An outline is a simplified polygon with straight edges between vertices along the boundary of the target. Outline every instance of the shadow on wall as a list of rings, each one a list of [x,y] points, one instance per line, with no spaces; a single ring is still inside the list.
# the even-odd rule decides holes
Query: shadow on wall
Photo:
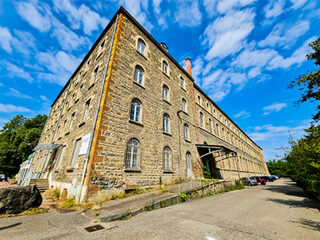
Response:
[[[294,223],[298,223],[302,225],[304,226],[302,227],[309,229],[317,231],[320,231],[320,222],[318,222],[306,219],[300,219],[300,221],[291,221]]]
[[[286,205],[291,207],[304,208],[314,208],[320,210],[319,205],[319,203],[315,200],[306,198],[300,201],[298,200],[293,200],[275,199],[270,199],[269,197],[268,201],[271,201],[277,203]]]

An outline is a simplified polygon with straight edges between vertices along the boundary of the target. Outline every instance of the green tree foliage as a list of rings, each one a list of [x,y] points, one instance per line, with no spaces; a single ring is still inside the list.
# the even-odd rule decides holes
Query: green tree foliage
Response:
[[[268,162],[267,163],[268,169],[271,175],[279,175],[284,177],[288,177],[288,163],[287,161],[282,159],[276,160],[275,159]]]
[[[3,127],[0,131],[0,171],[10,176],[16,174],[19,169],[20,164],[32,153],[32,149],[36,146],[41,135],[41,133],[47,119],[47,115],[38,115],[33,118],[28,119],[21,115],[17,115],[8,122]]]
[[[296,142],[291,142],[291,150],[286,157],[286,161],[288,162],[288,172],[289,176],[307,191],[312,192],[320,193],[320,125],[316,126],[311,126],[310,128],[305,130],[307,135]]]
[[[317,69],[317,70],[308,74],[302,75],[300,76],[294,81],[289,85],[289,88],[294,88],[292,87],[298,86],[300,90],[304,91],[300,100],[298,100],[298,103],[301,103],[309,101],[313,102],[318,101],[320,100],[320,68]],[[306,55],[306,56],[308,60],[314,60],[315,65],[320,65],[320,38],[319,38],[313,42],[309,44],[312,48],[315,51]],[[318,104],[317,107],[317,112],[313,117],[314,121],[319,121],[320,119],[320,104]]]

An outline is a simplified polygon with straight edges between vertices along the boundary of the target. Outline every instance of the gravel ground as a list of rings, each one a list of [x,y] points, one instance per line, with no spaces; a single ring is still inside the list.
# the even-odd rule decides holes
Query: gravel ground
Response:
[[[61,214],[57,212],[37,215],[0,219],[0,239],[120,239],[184,239],[208,240],[239,239],[316,239],[320,239],[320,224],[319,203],[306,197],[301,189],[288,179],[281,179],[273,183],[269,183],[265,186],[259,186],[249,187],[244,190],[240,190],[196,200],[162,209],[140,214],[128,220],[106,223],[94,223],[94,219],[88,215],[75,212]],[[90,233],[85,232],[84,227],[101,224],[105,229]]]

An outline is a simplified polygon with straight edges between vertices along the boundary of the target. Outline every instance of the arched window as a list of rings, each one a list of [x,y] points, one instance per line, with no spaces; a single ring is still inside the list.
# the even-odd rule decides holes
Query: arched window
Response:
[[[133,99],[131,103],[130,120],[136,121],[137,122],[141,122],[141,102],[137,99]]]
[[[187,104],[185,99],[183,97],[182,102],[182,110],[185,112],[187,112]]]
[[[129,140],[127,146],[126,160],[125,167],[128,168],[138,168],[139,154],[140,144],[138,140],[134,138],[133,138]]]
[[[186,154],[186,165],[187,173],[187,177],[191,177],[192,176],[191,167],[191,154],[192,153],[188,152]]]
[[[138,39],[137,47],[137,51],[142,54],[145,55],[145,50],[146,46],[145,42],[141,39]]]
[[[198,94],[198,102],[201,106],[201,98]]]
[[[200,126],[203,127],[203,114],[204,113],[200,112]]]
[[[170,165],[171,167],[170,158],[170,153],[171,151],[169,147],[167,145],[164,149],[163,154],[163,169],[165,170],[169,170],[171,169]]]
[[[144,72],[143,70],[140,66],[136,66],[135,68],[134,77],[134,81],[142,85],[143,81]]]
[[[163,116],[163,132],[168,133],[170,132],[170,128],[169,123],[170,125],[170,120],[169,115],[165,113]]]
[[[184,124],[184,136],[185,140],[189,140],[189,129],[187,124]]]
[[[169,101],[169,88],[165,85],[163,85],[163,93],[162,91],[163,98],[164,100]]]
[[[209,131],[212,132],[212,121],[209,117]]]
[[[184,83],[185,85],[183,77],[180,77],[180,84],[181,88],[185,89],[184,88]]]
[[[216,122],[216,133],[218,137],[219,135],[219,126]]]
[[[162,69],[163,73],[167,74],[168,76],[168,65],[166,61],[163,61],[162,64]]]

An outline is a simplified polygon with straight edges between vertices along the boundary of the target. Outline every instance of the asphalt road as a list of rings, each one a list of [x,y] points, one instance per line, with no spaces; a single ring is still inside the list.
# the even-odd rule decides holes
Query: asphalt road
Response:
[[[265,186],[259,186],[249,187],[244,190],[230,192],[196,200],[162,209],[140,214],[128,220],[108,223],[100,223],[105,229],[90,233],[85,232],[84,227],[96,224],[85,215],[75,212],[61,214],[57,212],[32,216],[26,216],[4,219],[0,219],[0,239],[112,239],[116,240],[123,239],[184,239],[208,240],[237,239],[301,239],[305,240],[320,239],[320,217],[319,206],[317,202],[306,197],[300,188],[288,179],[281,179],[273,183],[269,183]]]

